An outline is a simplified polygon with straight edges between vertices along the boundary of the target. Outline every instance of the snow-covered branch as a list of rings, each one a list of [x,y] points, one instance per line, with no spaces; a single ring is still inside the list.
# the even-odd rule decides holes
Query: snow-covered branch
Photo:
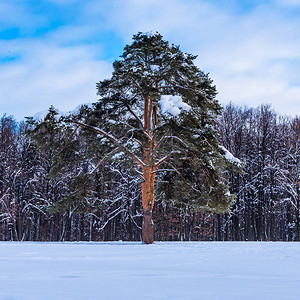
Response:
[[[134,154],[125,147],[119,142],[117,138],[116,138],[110,134],[99,128],[82,123],[77,121],[72,121],[76,124],[82,127],[90,129],[104,136],[114,143],[116,145],[122,150],[126,153],[137,163],[142,167],[145,166],[144,162]]]
[[[164,163],[165,162],[170,158],[174,155],[172,154],[179,154],[182,152],[178,151],[171,151],[169,154],[162,158],[157,162],[156,162],[155,166],[157,167]]]

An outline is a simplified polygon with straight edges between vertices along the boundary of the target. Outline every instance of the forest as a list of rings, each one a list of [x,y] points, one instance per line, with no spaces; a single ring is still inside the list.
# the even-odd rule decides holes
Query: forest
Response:
[[[52,106],[46,111],[27,118],[25,122],[17,123],[12,116],[2,115],[0,122],[0,240],[9,241],[139,241],[150,244],[154,241],[299,241],[300,211],[299,195],[300,123],[299,117],[286,117],[275,113],[269,104],[256,108],[240,107],[230,104],[222,108],[216,97],[217,91],[212,79],[193,63],[197,56],[182,52],[179,47],[164,40],[158,31],[134,34],[132,44],[125,47],[122,55],[113,64],[112,77],[96,83],[98,99],[97,103],[81,105],[72,112],[65,113]]]
[[[142,213],[140,180],[131,163],[119,154],[115,154],[113,159],[104,163],[87,178],[86,174],[89,168],[90,147],[93,137],[87,134],[77,134],[57,121],[55,109],[50,107],[45,128],[38,133],[32,132],[30,122],[16,122],[13,116],[3,115],[0,120],[0,241],[110,241],[116,240],[131,241],[141,241]],[[166,187],[163,183],[171,179],[165,174],[160,175],[163,189],[159,181],[156,185],[156,202],[153,209],[154,229],[154,240],[167,241],[299,241],[300,211],[299,175],[300,171],[300,118],[283,116],[274,111],[270,105],[262,105],[257,108],[240,107],[230,103],[223,108],[222,114],[218,119],[218,132],[220,143],[243,163],[242,171],[237,171],[233,168],[227,168],[228,184],[230,191],[235,197],[230,209],[223,213],[198,209],[186,202],[178,202],[166,193]]]

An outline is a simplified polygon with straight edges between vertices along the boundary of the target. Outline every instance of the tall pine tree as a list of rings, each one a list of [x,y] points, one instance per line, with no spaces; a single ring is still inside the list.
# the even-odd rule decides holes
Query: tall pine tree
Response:
[[[194,65],[195,56],[181,52],[178,46],[172,45],[165,41],[159,33],[149,32],[134,35],[132,44],[126,46],[120,60],[114,62],[112,78],[97,83],[97,88],[100,99],[84,121],[72,120],[79,126],[90,129],[98,134],[99,143],[106,141],[107,153],[95,168],[100,166],[104,160],[114,156],[119,152],[132,159],[137,165],[136,171],[140,174],[141,178],[143,217],[142,236],[145,243],[149,244],[153,243],[153,229],[152,212],[155,201],[155,186],[158,176],[165,175],[170,172],[172,179],[168,196],[176,198],[180,201],[190,201],[196,208],[222,211],[227,210],[233,198],[227,190],[224,169],[226,163],[224,150],[220,147],[215,129],[217,117],[220,113],[221,107],[215,97],[217,93],[211,79]]]

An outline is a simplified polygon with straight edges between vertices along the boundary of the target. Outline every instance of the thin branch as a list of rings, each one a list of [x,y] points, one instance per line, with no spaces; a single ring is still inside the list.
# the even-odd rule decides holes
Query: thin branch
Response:
[[[135,221],[133,217],[130,213],[128,213],[131,218],[133,222],[137,227],[138,228],[141,230],[142,230],[142,226],[141,228]]]
[[[134,117],[138,122],[141,128],[143,128],[143,124],[141,120],[140,119],[130,107],[127,103],[123,102],[128,110]]]
[[[169,163],[174,170],[180,177],[184,178],[184,176],[170,163]],[[199,193],[200,193],[202,192],[192,186],[189,182],[185,182],[191,187],[191,189]]]
[[[112,151],[103,157],[95,168],[89,173],[87,174],[92,175],[93,175],[99,167],[103,164],[105,160],[111,156],[111,155],[121,149],[118,147],[116,148]]]
[[[116,213],[116,214],[112,216],[105,222],[103,226],[99,228],[99,230],[103,230],[112,219],[113,219],[118,215],[124,211],[127,211],[125,209],[121,209],[121,210]]]
[[[172,152],[158,161],[155,165],[157,167],[169,159],[172,155],[178,153],[182,153],[179,151],[172,151]]]
[[[176,170],[172,169],[160,169],[158,170],[150,172],[153,173],[151,174],[163,171],[170,172],[176,172]]]
[[[80,125],[78,125],[73,131],[72,133],[68,138],[65,145],[61,151],[57,154],[56,155],[63,153],[67,147],[69,142],[70,142],[78,129],[79,129]]]
[[[158,87],[158,89],[171,88],[178,88],[186,90],[192,90],[190,88],[182,87],[184,86],[175,85],[172,85],[168,86],[162,86]]]
[[[145,165],[144,162],[135,155],[132,153],[117,140],[117,138],[116,138],[110,134],[99,128],[82,123],[81,123],[77,121],[72,121],[76,124],[82,127],[90,129],[104,136],[114,143],[116,145],[122,150],[128,154],[134,161],[142,167],[146,166]]]
[[[188,149],[189,148],[183,140],[176,136],[163,136],[157,144],[155,148],[155,150],[159,149],[159,148],[164,141],[168,139],[172,139],[171,138],[177,141],[183,145]]]

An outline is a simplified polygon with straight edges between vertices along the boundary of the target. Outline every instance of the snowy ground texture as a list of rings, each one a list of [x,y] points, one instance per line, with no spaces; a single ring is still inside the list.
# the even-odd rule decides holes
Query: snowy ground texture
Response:
[[[10,300],[85,299],[202,299],[276,299],[280,300],[295,299],[300,299],[300,243],[218,242],[158,242],[152,245],[145,245],[133,242],[73,243],[22,243],[0,242],[0,299]]]

